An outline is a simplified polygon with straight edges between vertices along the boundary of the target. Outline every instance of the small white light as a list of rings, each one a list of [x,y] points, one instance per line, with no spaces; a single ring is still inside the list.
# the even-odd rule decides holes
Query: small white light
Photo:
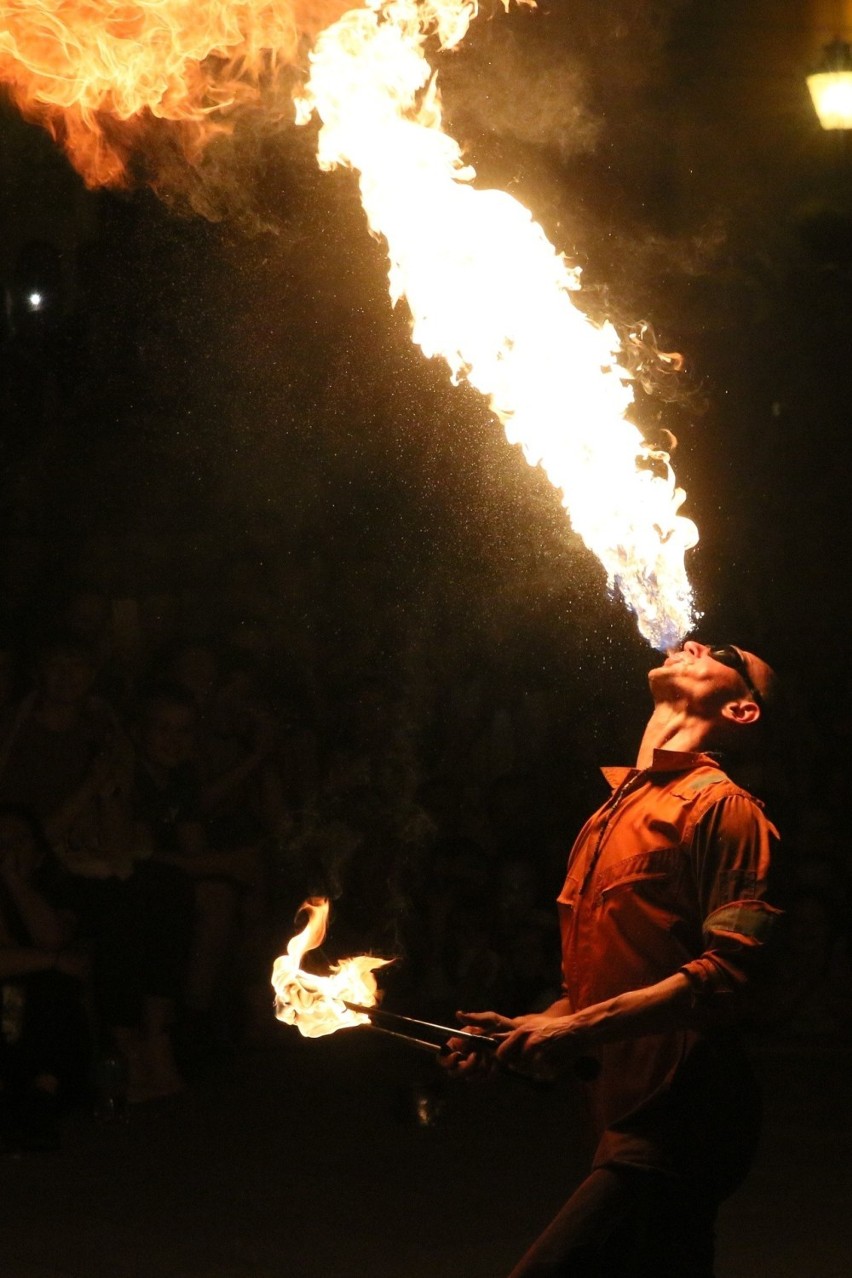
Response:
[[[35,290],[28,295],[27,300],[30,310],[37,311],[41,309],[43,302],[43,295]]]

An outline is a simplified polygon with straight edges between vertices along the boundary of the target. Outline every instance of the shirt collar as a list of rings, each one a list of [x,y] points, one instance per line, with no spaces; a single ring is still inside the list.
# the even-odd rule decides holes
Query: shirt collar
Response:
[[[647,774],[686,772],[701,765],[719,768],[719,757],[709,752],[697,752],[675,751],[658,748],[654,751],[652,765],[646,770]],[[603,767],[601,770],[611,788],[615,790],[629,777],[639,775],[639,770],[633,767]]]

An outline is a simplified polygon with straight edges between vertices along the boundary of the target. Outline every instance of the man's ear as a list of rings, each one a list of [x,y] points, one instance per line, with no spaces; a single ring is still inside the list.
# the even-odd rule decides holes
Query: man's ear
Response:
[[[741,726],[746,726],[756,722],[760,717],[760,707],[755,701],[745,698],[729,702],[722,707],[722,716]]]

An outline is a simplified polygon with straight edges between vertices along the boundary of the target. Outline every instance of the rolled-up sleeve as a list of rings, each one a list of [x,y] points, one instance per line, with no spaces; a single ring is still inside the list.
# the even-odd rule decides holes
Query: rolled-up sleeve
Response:
[[[681,968],[692,988],[696,1007],[714,1016],[746,1015],[765,963],[769,942],[780,911],[769,902],[770,877],[778,843],[778,833],[758,803],[744,794],[726,796],[713,805],[696,825],[689,843],[701,915],[704,951]]]

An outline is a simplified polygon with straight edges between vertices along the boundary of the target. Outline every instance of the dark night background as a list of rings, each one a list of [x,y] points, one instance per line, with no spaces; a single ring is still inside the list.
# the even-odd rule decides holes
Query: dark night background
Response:
[[[44,238],[59,248],[64,328],[54,363],[63,422],[30,386],[6,407],[5,586],[17,605],[38,572],[138,594],[151,584],[203,590],[221,569],[254,568],[272,608],[287,609],[288,577],[318,555],[326,573],[347,574],[370,562],[383,598],[422,606],[426,591],[446,610],[461,596],[473,647],[475,626],[496,629],[507,644],[532,618],[552,660],[599,675],[600,666],[643,668],[647,654],[618,606],[604,601],[599,572],[573,537],[547,484],[511,451],[475,394],[450,389],[443,371],[409,348],[406,315],[386,304],[383,247],[366,236],[353,179],[314,172],[310,130],[247,139],[233,166],[241,217],[212,223],[175,215],[148,192],[87,194],[48,137],[4,109],[2,266],[8,285],[22,244]],[[802,78],[820,38],[805,5],[729,5],[578,3],[564,10],[483,14],[460,51],[439,60],[450,128],[463,140],[484,184],[505,187],[529,205],[555,243],[584,267],[583,303],[594,316],[653,323],[660,347],[687,357],[675,404],[641,394],[638,416],[647,431],[667,425],[680,441],[673,460],[702,539],[690,566],[707,631],[733,627],[808,680],[797,657],[803,643],[836,650],[842,632],[845,474],[850,172],[841,137],[820,131]],[[49,485],[37,500],[21,493],[34,469]],[[220,208],[232,202],[218,174]],[[254,217],[275,230],[249,232]]]
[[[142,184],[127,192],[87,192],[46,133],[0,103],[0,280],[8,296],[0,391],[0,623],[23,657],[74,590],[108,599],[114,619],[131,617],[136,648],[202,638],[252,654],[267,674],[270,697],[316,739],[317,771],[353,736],[351,706],[374,702],[394,719],[417,794],[465,763],[453,724],[487,735],[497,755],[509,723],[506,775],[522,777],[523,802],[510,815],[534,829],[543,902],[552,900],[570,829],[598,797],[595,764],[629,759],[643,721],[650,652],[621,603],[606,598],[602,571],[571,530],[552,488],[505,440],[481,399],[412,347],[404,308],[389,308],[383,247],[368,235],[352,175],[315,169],[312,128],[238,135],[204,188],[217,217],[193,215],[178,179],[162,200]],[[786,677],[793,729],[766,783],[791,864],[815,861],[838,911],[837,951],[848,950],[852,853],[842,824],[849,729],[850,377],[852,350],[852,154],[847,136],[820,130],[803,78],[842,18],[843,6],[804,0],[552,1],[533,11],[486,6],[460,51],[437,58],[448,122],[485,184],[507,189],[529,207],[556,246],[583,266],[582,306],[625,327],[650,322],[660,349],[684,354],[685,373],[636,392],[639,425],[678,437],[672,462],[702,539],[688,562],[706,635],[764,653]],[[116,1140],[80,1125],[53,1162],[6,1162],[19,1229],[7,1273],[184,1275],[494,1275],[511,1265],[579,1169],[572,1111],[556,1120],[568,1166],[539,1145],[551,1102],[536,1095],[447,1100],[443,1124],[409,1122],[404,1098],[420,1084],[408,1056],[352,1043],[278,1044],[275,1059],[242,1056],[175,1113],[140,1110]],[[720,1278],[847,1274],[851,1252],[837,1220],[852,1118],[840,1081],[849,1068],[849,1017],[834,1041],[759,1051],[770,1087],[768,1152],[723,1229]],[[58,270],[42,330],[15,334],[14,299],[28,286],[33,241],[54,246]],[[343,1195],[336,1228],[308,1218],[324,1189]],[[48,1230],[35,1191],[44,1183],[55,1201]],[[320,1149],[306,1150],[316,1111]],[[311,1262],[303,1234],[322,1235]]]

